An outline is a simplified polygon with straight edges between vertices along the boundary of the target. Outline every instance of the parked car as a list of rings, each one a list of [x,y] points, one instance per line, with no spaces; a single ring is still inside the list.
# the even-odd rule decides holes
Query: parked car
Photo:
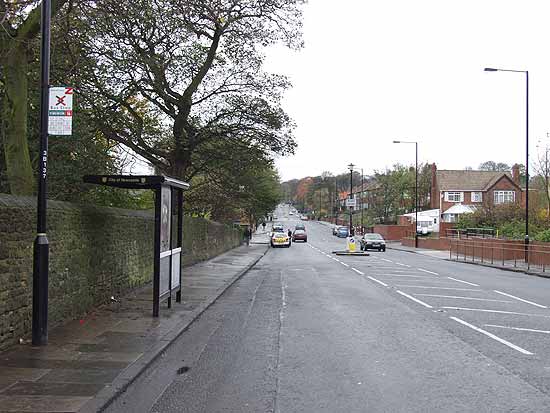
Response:
[[[386,251],[386,245],[385,241],[381,235],[377,233],[369,233],[362,236],[360,243],[360,247],[361,251],[365,251],[368,249],[376,249],[380,251]]]
[[[275,247],[279,246],[283,247],[287,247],[287,248],[291,246],[291,239],[286,232],[282,231],[283,232],[273,232],[270,243],[271,247]]]
[[[305,230],[306,229],[296,229],[293,234],[292,239],[293,242],[300,241],[307,242],[307,234]]]
[[[349,235],[349,231],[348,227],[342,226],[338,228],[336,236],[340,238],[347,238]]]

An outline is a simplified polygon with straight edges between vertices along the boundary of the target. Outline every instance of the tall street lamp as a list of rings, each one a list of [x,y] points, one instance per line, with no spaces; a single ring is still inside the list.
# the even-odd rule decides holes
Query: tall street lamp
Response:
[[[529,220],[529,74],[527,70],[518,70],[494,68],[485,68],[484,71],[491,72],[495,72],[499,71],[503,72],[507,72],[524,73],[526,82],[526,158],[525,165],[526,181],[526,185],[525,210],[525,261],[528,262],[529,238],[529,226],[528,228]]]
[[[32,346],[45,346],[48,341],[48,278],[49,256],[49,244],[46,232],[47,190],[48,127],[49,86],[50,66],[50,34],[51,12],[51,0],[43,0],[41,12],[41,77],[40,84],[41,88],[40,105],[40,142],[38,180],[37,213],[37,234],[33,247],[33,288],[32,311]]]
[[[364,179],[363,168],[361,168],[361,189],[360,196],[361,204],[360,202],[361,210],[361,232],[363,232],[363,213],[364,207],[363,203],[364,191]]]
[[[402,141],[394,140],[393,143],[398,144],[415,144],[415,226],[414,230],[415,248],[418,248],[418,227],[417,229],[418,223],[418,141]]]
[[[350,171],[350,189],[349,200],[353,199],[353,169],[355,165],[351,163],[347,166]],[[350,214],[349,223],[349,230],[350,236],[354,236],[353,229],[353,222],[352,218],[353,212],[353,208],[350,204],[349,209]]]

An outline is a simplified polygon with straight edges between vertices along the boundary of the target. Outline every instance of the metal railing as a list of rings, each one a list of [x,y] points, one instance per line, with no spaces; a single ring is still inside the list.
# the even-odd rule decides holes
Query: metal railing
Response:
[[[465,239],[454,238],[450,238],[449,257],[452,260],[468,262],[474,262],[493,265],[499,267],[510,267],[532,271],[546,272],[550,266],[550,246],[545,243],[532,243],[527,245],[522,241],[508,241],[496,239],[472,238]]]
[[[495,238],[497,231],[493,228],[468,228],[460,229],[456,228],[446,229],[445,233],[446,237],[451,238],[468,238],[475,237],[480,238],[478,237],[485,238]]]

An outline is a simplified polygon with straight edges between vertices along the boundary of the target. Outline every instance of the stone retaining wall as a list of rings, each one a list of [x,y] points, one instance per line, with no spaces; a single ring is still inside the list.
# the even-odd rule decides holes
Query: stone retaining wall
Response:
[[[49,201],[48,206],[48,237],[50,244],[49,298],[49,323],[50,327],[66,320],[80,317],[94,307],[104,303],[112,296],[119,296],[131,289],[151,281],[153,268],[154,216],[153,211],[137,211]],[[28,337],[31,329],[32,293],[32,266],[33,244],[36,233],[36,199],[32,197],[22,197],[0,194],[0,351],[17,342],[19,338]],[[184,217],[183,266],[189,265],[210,258],[239,245],[242,237],[238,230],[200,218]]]

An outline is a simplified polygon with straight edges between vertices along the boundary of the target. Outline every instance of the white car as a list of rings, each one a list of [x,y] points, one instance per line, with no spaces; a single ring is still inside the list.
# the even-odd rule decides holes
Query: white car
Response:
[[[287,248],[291,246],[291,239],[286,232],[273,232],[270,243],[271,247],[276,247],[280,246],[283,247],[287,247]]]

